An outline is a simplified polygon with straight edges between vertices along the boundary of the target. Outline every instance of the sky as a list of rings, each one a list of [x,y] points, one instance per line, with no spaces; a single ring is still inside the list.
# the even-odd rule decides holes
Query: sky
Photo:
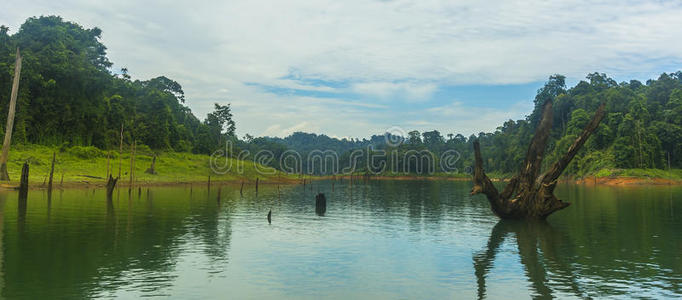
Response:
[[[532,101],[537,91],[551,74],[564,74],[570,87],[590,73],[602,72],[619,81],[637,79],[642,81],[682,69],[682,1],[533,1],[438,1],[434,0],[402,1],[311,0],[299,1],[258,0],[208,1],[97,1],[75,0],[47,1],[5,0],[0,11],[0,23],[10,27],[10,34],[15,33],[27,17],[45,15],[57,15],[88,28],[99,27],[115,72],[125,66],[134,79],[144,80],[163,75],[180,82],[185,92],[187,104],[198,118],[203,119],[216,103],[231,103],[239,135],[284,136],[296,131],[322,133],[335,137],[366,137],[388,131],[399,134],[412,130],[439,130],[442,134],[490,132],[507,120],[524,118],[532,109]]]

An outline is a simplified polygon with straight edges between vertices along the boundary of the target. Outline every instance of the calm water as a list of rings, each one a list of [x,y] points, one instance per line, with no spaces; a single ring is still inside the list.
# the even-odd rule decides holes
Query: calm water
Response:
[[[516,299],[551,296],[564,298],[609,297],[682,297],[682,187],[651,187],[621,188],[560,185],[556,195],[574,204],[541,223],[497,221],[483,196],[469,197],[469,182],[377,181],[350,186],[337,182],[332,193],[331,182],[316,182],[313,191],[298,186],[261,186],[258,197],[251,188],[240,198],[238,187],[226,186],[211,189],[182,187],[134,190],[130,198],[126,188],[115,194],[112,205],[107,205],[103,190],[77,190],[55,191],[50,202],[44,192],[31,190],[26,206],[18,204],[16,192],[0,192],[0,264],[0,290],[4,298],[122,298],[159,297],[203,299],[210,298],[368,299],[387,298],[433,299],[456,298],[469,299],[478,297]],[[329,201],[325,217],[315,215],[313,192],[324,191]],[[267,210],[272,209],[272,225],[266,221]]]

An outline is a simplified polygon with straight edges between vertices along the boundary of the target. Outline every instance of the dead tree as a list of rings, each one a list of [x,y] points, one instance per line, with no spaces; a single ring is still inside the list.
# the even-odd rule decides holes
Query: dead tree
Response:
[[[318,193],[318,195],[316,197],[315,210],[317,215],[320,216],[324,216],[324,215],[326,211],[326,198],[324,194],[322,193]]]
[[[553,193],[560,175],[597,127],[605,115],[603,103],[598,109],[596,113],[580,135],[569,148],[567,152],[544,173],[540,173],[543,158],[553,119],[552,102],[548,100],[544,105],[541,120],[532,139],[525,159],[519,173],[511,178],[508,184],[500,193],[485,174],[480,151],[480,146],[478,140],[474,141],[475,161],[475,166],[473,178],[474,185],[470,195],[481,193],[486,195],[491,205],[492,211],[501,218],[517,219],[524,218],[544,219],[551,214],[570,205],[570,203],[559,200]]]
[[[107,200],[110,201],[112,200],[113,191],[119,178],[113,178],[110,173],[106,186],[106,192]]]
[[[17,47],[15,68],[8,113],[6,130],[0,155],[0,180],[10,181],[7,168],[7,163],[13,128],[16,106],[16,101],[18,94],[22,58],[19,49]]]
[[[48,192],[48,199],[51,199],[52,190],[53,180],[54,166],[55,164],[56,154],[57,153],[53,152],[53,156],[51,164],[50,175],[49,173]]]
[[[154,155],[152,161],[150,168],[148,168],[145,172],[145,173],[153,175],[155,175],[158,173],[155,171],[155,167],[156,155]]]
[[[25,201],[27,198],[29,183],[29,166],[28,162],[25,162],[22,167],[21,178],[20,176],[19,195],[19,199]]]

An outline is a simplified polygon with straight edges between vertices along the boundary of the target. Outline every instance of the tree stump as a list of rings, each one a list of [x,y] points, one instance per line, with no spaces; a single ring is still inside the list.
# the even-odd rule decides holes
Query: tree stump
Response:
[[[481,193],[486,195],[491,205],[492,211],[501,218],[512,219],[530,218],[535,219],[544,219],[554,212],[568,207],[570,203],[559,200],[553,193],[560,175],[597,127],[605,115],[604,109],[605,105],[601,105],[592,119],[586,126],[582,133],[569,148],[567,152],[545,172],[540,174],[541,165],[550,131],[552,126],[553,114],[551,101],[547,101],[543,107],[542,118],[531,141],[526,157],[519,173],[512,177],[507,185],[500,194],[485,173],[478,140],[474,141],[475,163],[473,178],[474,185],[470,195]]]
[[[158,173],[155,171],[155,167],[156,155],[154,155],[153,158],[150,168],[148,168],[145,172],[145,173],[153,175],[155,175]]]
[[[324,194],[323,193],[319,193],[316,197],[316,204],[315,202],[316,208],[315,206],[316,214],[323,217],[326,211],[326,198]]]
[[[106,186],[106,192],[107,200],[110,201],[112,200],[113,191],[119,178],[113,178],[110,173]]]
[[[19,200],[24,201],[27,199],[28,190],[29,172],[29,164],[26,162],[22,165],[22,169],[19,188]]]

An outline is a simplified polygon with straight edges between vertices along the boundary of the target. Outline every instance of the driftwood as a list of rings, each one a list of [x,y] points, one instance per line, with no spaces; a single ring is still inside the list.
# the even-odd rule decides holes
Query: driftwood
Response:
[[[545,172],[541,174],[540,171],[546,145],[552,125],[553,118],[551,101],[547,101],[543,108],[542,118],[531,141],[526,157],[519,173],[510,179],[509,183],[500,193],[485,174],[480,151],[480,146],[478,140],[474,141],[475,165],[473,179],[474,185],[470,195],[481,193],[486,195],[491,205],[492,210],[498,217],[516,219],[525,218],[544,219],[551,214],[567,207],[570,203],[559,200],[553,193],[560,175],[597,127],[605,115],[604,104],[600,106],[592,119],[587,125],[581,134],[568,149],[567,153],[556,162]]]
[[[7,162],[9,155],[9,151],[16,108],[16,100],[18,95],[22,58],[19,49],[17,47],[15,69],[9,105],[7,121],[5,129],[6,130],[0,155],[0,180],[10,181],[7,168]]]

